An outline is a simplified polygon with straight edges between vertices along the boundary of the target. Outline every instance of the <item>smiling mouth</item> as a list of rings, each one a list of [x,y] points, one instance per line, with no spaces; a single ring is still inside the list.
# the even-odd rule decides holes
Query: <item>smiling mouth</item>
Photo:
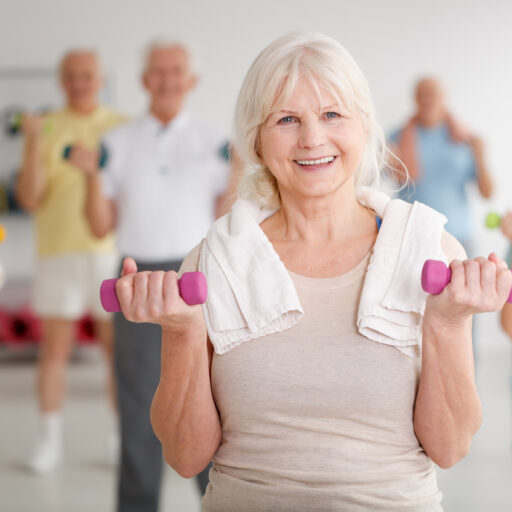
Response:
[[[295,160],[293,161],[302,167],[309,167],[324,166],[329,164],[333,162],[337,157],[335,156],[327,156],[329,157],[318,158],[320,159],[300,160]]]

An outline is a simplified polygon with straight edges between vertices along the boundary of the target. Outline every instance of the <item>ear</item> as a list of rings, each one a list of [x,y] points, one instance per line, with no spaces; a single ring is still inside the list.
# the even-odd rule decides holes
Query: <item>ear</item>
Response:
[[[261,163],[265,165],[264,160],[263,160],[260,148],[260,140],[259,131],[256,140],[254,144],[254,150],[258,158],[260,159]]]

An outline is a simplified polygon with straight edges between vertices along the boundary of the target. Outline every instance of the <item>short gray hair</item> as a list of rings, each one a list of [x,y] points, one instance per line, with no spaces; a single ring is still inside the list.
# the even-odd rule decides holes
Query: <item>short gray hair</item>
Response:
[[[199,71],[199,60],[195,52],[191,48],[189,44],[186,44],[182,41],[175,39],[170,39],[163,37],[159,37],[150,41],[143,49],[143,72],[147,71],[148,64],[152,54],[155,50],[173,48],[179,48],[186,53],[190,71],[193,75],[197,75]]]

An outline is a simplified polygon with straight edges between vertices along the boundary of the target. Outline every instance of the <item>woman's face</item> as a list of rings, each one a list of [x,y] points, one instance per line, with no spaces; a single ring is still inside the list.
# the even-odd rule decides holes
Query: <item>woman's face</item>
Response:
[[[258,152],[263,162],[270,170],[277,180],[281,196],[288,194],[305,197],[320,197],[333,193],[353,177],[360,161],[366,140],[366,133],[359,117],[350,112],[342,105],[324,88],[320,86],[320,98],[309,80],[301,79],[288,103],[279,111],[270,115],[260,128]]]

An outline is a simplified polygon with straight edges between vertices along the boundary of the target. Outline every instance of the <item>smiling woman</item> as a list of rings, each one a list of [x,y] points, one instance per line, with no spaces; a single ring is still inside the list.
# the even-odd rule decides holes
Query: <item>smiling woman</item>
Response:
[[[301,138],[311,136],[311,119],[301,119],[297,111],[288,112],[290,103],[297,102],[298,88],[305,89],[310,105],[301,105],[303,109],[309,107],[324,121],[323,126],[331,128],[331,133],[341,126],[345,128],[345,140],[355,125],[364,133],[362,155],[358,160],[358,167],[354,179],[357,186],[368,185],[379,186],[380,174],[385,164],[387,152],[383,130],[376,121],[374,107],[367,81],[354,60],[343,47],[326,36],[318,35],[315,43],[300,47],[300,34],[289,37],[289,44],[282,46],[282,40],[277,40],[260,53],[249,70],[240,91],[235,114],[235,146],[252,170],[241,183],[241,195],[256,199],[267,206],[278,206],[280,202],[275,179],[268,166],[260,157],[260,126],[264,127],[266,132],[274,124],[301,124]],[[310,157],[305,149],[297,158]],[[269,188],[276,194],[269,194]]]
[[[294,92],[282,109],[270,115],[261,127],[257,150],[262,164],[266,166],[279,184],[280,195],[297,193],[302,196],[311,194],[324,195],[332,193],[352,177],[360,161],[366,140],[366,132],[359,117],[351,113],[341,104],[332,103],[336,100],[324,87],[320,87],[317,96],[314,85],[308,78],[300,78]]]
[[[386,151],[366,81],[356,63],[339,43],[321,34],[291,34],[275,41],[256,58],[243,83],[237,104],[235,124],[235,149],[245,162],[240,201],[210,228],[205,240],[188,255],[179,272],[202,270],[208,281],[208,298],[202,309],[189,307],[178,296],[176,274],[129,274],[118,281],[121,307],[128,318],[162,325],[162,369],[151,412],[153,428],[162,444],[166,460],[183,476],[193,476],[214,460],[202,508],[208,512],[383,510],[407,512],[437,512],[442,510],[433,462],[448,468],[464,456],[481,421],[481,408],[475,384],[471,338],[471,314],[502,308],[512,284],[512,276],[496,256],[468,261],[459,243],[443,231],[444,217],[423,205],[390,199],[377,189]],[[426,297],[420,286],[421,265],[433,256],[451,261],[452,280],[440,295]],[[380,232],[375,219],[383,216]]]

